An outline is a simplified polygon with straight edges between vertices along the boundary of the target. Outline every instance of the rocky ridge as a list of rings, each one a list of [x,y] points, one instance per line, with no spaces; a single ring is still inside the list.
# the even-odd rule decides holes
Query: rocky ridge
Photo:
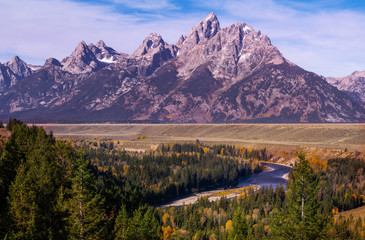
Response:
[[[332,85],[338,88],[339,90],[344,91],[357,102],[363,106],[365,107],[365,71],[356,71],[354,72],[348,76],[339,78],[328,77],[326,80]]]

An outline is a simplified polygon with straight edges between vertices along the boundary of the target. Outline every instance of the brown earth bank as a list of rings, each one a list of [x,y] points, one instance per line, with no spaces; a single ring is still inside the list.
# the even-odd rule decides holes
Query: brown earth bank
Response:
[[[335,215],[337,217],[341,215],[341,216],[345,218],[349,218],[352,214],[352,216],[356,221],[359,217],[362,218],[364,221],[365,219],[365,206],[361,206],[363,207],[356,208],[351,210],[345,211]]]
[[[52,130],[55,136],[61,138],[71,138],[89,140],[100,138],[105,139],[110,139],[119,141],[120,147],[130,151],[144,151],[152,149],[156,149],[158,145],[162,143],[189,142],[194,142],[198,139],[201,142],[208,145],[221,144],[227,144],[247,147],[260,148],[266,148],[272,156],[272,160],[276,162],[288,163],[294,161],[297,152],[302,151],[306,153],[309,158],[315,156],[320,159],[324,160],[335,157],[359,156],[364,158],[365,154],[365,124],[39,124],[48,131]]]
[[[7,140],[9,137],[11,133],[11,132],[4,128],[0,128],[0,142],[1,140],[3,141]]]

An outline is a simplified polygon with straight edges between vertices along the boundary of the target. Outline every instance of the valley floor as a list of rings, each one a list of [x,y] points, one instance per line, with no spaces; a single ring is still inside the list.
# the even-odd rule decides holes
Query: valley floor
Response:
[[[145,151],[149,149],[155,149],[160,143],[193,142],[197,139],[202,142],[209,145],[220,144],[230,144],[239,146],[259,148],[266,148],[272,155],[272,160],[285,163],[292,162],[296,157],[297,151],[303,151],[307,153],[308,157],[316,156],[322,159],[327,159],[335,157],[345,157],[355,155],[364,155],[365,149],[365,124],[38,124],[48,131],[52,130],[55,136],[60,138],[91,139],[99,138],[117,140],[124,149],[132,151]]]

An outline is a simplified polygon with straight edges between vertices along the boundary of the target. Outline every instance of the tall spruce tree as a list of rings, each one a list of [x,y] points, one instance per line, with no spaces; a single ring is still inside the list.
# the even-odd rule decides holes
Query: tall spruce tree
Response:
[[[135,210],[129,219],[125,205],[122,205],[117,217],[114,230],[115,234],[115,239],[120,240],[131,240],[135,239],[144,240],[148,240],[161,239],[161,235],[162,236],[160,223],[156,217],[156,213],[154,208],[150,206],[146,208],[142,206]]]
[[[43,129],[39,129],[33,146],[26,155],[26,161],[22,161],[20,165],[17,169],[16,176],[10,187],[8,200],[10,207],[10,216],[14,226],[12,237],[18,239],[66,239],[64,224],[61,212],[57,206],[58,192],[61,185],[62,177],[62,168],[58,163],[56,158],[53,144],[49,137]]]
[[[94,176],[88,166],[89,162],[81,151],[80,156],[77,162],[73,176],[71,197],[65,205],[70,214],[68,218],[70,228],[69,230],[72,238],[81,240],[86,239],[103,239],[102,233],[103,231],[103,224],[104,220],[103,217],[104,213],[103,208],[103,199],[97,192],[96,181]]]
[[[125,205],[122,205],[119,211],[115,224],[114,233],[115,231],[115,239],[118,240],[126,240],[127,238],[127,231],[129,224],[129,219],[127,211]]]
[[[12,229],[11,223],[9,215],[9,206],[7,200],[9,193],[9,188],[11,184],[15,179],[17,170],[20,164],[21,163],[26,161],[26,155],[30,150],[30,146],[32,146],[35,138],[34,135],[26,125],[19,125],[14,127],[13,131],[5,145],[4,151],[0,159],[0,239],[4,238],[7,232]]]
[[[239,208],[235,211],[234,216],[232,222],[232,230],[230,231],[228,239],[231,240],[240,240],[247,239],[248,235],[248,227],[244,211],[240,208]]]
[[[303,153],[299,153],[297,162],[295,164],[292,171],[292,180],[289,184],[289,189],[287,192],[287,201],[285,206],[283,212],[279,212],[278,210],[274,211],[273,226],[273,234],[276,239],[297,239],[304,240],[325,239],[327,230],[327,219],[319,213],[319,205],[315,199],[320,188],[319,179],[314,174],[310,166]]]
[[[20,125],[13,126],[13,130],[11,135],[5,145],[4,152],[0,159],[0,202],[1,207],[5,206],[6,197],[8,196],[9,188],[12,182],[15,178],[17,169],[21,163],[26,162],[27,156],[31,151],[35,141],[36,135],[37,134],[24,124],[18,124]]]
[[[147,209],[147,210],[144,215],[142,222],[142,227],[143,239],[150,240],[156,240],[160,239],[161,235],[161,227],[159,222],[156,217],[155,211],[153,207],[149,206]]]
[[[14,126],[18,125],[22,125],[23,123],[23,122],[15,118],[10,118],[7,124],[6,125],[6,129],[10,131],[12,131],[14,127]]]

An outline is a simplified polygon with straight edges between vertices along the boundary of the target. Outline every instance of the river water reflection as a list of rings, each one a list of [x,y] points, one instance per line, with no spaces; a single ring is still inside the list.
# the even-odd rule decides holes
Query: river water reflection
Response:
[[[236,186],[239,187],[243,187],[255,185],[265,186],[270,187],[268,186],[272,185],[274,189],[281,184],[285,186],[286,180],[285,178],[291,169],[290,167],[282,165],[269,163],[262,163],[262,164],[270,169],[271,170],[259,172],[260,173],[241,178]]]
[[[287,166],[277,164],[267,163],[261,163],[269,169],[257,174],[252,175],[247,177],[241,178],[235,186],[236,187],[243,187],[255,185],[264,186],[268,186],[272,185],[274,189],[279,185],[282,184],[285,186],[286,181],[285,176],[287,176],[291,168]],[[179,207],[185,204],[186,205],[190,203],[194,203],[201,197],[205,196],[211,201],[219,200],[221,198],[213,195],[220,192],[227,190],[221,189],[217,189],[193,194],[187,196],[183,196],[168,203],[157,205],[160,207],[167,207],[172,206]],[[234,194],[231,196],[228,195],[225,197],[230,198],[237,196],[237,194]]]

